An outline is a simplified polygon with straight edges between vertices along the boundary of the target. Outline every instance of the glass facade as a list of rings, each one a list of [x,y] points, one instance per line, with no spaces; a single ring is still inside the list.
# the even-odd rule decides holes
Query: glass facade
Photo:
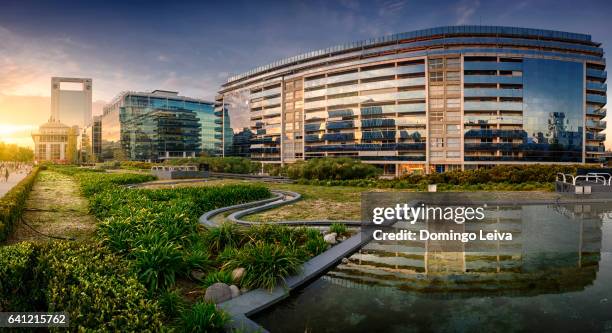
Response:
[[[216,99],[217,105],[227,104],[228,113],[221,119],[236,132],[243,129],[245,116],[254,135],[251,141],[251,159],[267,163],[288,163],[309,158],[346,156],[381,165],[387,173],[434,172],[477,167],[501,163],[599,163],[603,162],[606,94],[606,70],[601,45],[586,35],[554,31],[507,27],[463,26],[434,28],[343,45],[290,58],[232,77],[222,87]]]
[[[523,63],[524,67],[523,81],[524,91],[524,128],[526,136],[523,159],[531,161],[549,161],[582,162],[584,117],[583,87],[584,81],[584,67],[582,63],[576,62],[534,59],[525,59]]]
[[[123,93],[112,103],[106,106],[101,121],[102,136],[101,141],[101,160],[129,160],[158,161],[172,158],[195,157],[204,154],[213,155],[217,153],[217,139],[214,134],[221,125],[215,113],[213,103],[180,96],[175,92],[155,91],[151,93]]]

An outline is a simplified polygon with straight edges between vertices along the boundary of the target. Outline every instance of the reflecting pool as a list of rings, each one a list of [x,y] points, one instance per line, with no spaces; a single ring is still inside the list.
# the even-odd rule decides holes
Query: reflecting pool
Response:
[[[450,332],[533,331],[612,332],[612,205],[608,203],[592,204],[503,206],[488,206],[486,228],[513,232],[513,241],[477,242],[462,243],[453,251],[443,251],[432,241],[371,242],[340,265],[292,296],[251,318],[271,332]]]

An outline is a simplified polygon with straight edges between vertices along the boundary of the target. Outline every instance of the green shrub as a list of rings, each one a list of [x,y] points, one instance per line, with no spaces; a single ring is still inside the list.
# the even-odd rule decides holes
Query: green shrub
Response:
[[[215,228],[210,229],[205,236],[210,249],[216,253],[220,252],[226,247],[237,247],[243,243],[244,233],[239,226],[233,223],[226,222]]]
[[[24,242],[9,246],[0,246],[0,309],[15,311],[26,311],[44,307],[46,303],[44,301],[44,296],[39,286],[32,282],[36,280],[35,273],[35,268],[37,264],[37,252],[36,247],[31,243]]]
[[[173,242],[168,240],[167,237],[158,231],[153,231],[139,236],[136,240],[137,247],[131,251],[130,257],[134,262],[134,268],[139,277],[140,281],[152,292],[162,289],[163,290],[175,284],[177,275],[184,272],[184,267],[183,256],[181,247]]]
[[[378,176],[382,171],[374,165],[363,163],[359,160],[350,158],[317,158],[310,159],[305,162],[299,162],[286,166],[286,175],[293,179],[306,179],[329,180],[338,180],[361,179],[369,178]]]
[[[181,316],[180,329],[183,332],[195,333],[196,332],[223,332],[225,324],[229,321],[229,316],[221,310],[217,309],[215,303],[203,302],[199,301],[190,308],[182,312]]]
[[[11,232],[15,224],[22,216],[27,198],[33,186],[39,171],[39,167],[34,167],[32,171],[9,191],[0,198],[0,243],[4,241]]]
[[[171,320],[178,317],[183,310],[185,308],[186,304],[178,290],[171,290],[169,289],[161,292],[158,298],[158,303],[164,314],[166,319]]]
[[[246,272],[245,276],[241,279],[241,285],[250,288],[264,288],[272,290],[279,281],[290,275],[297,273],[303,261],[303,257],[297,249],[278,244],[271,244],[263,241],[259,241],[254,244],[250,243],[237,251],[234,256],[225,263],[224,267],[232,269],[239,267],[245,268]]]
[[[230,271],[225,271],[221,270],[221,271],[212,272],[206,276],[202,283],[203,287],[208,287],[215,283],[221,282],[229,285],[233,284],[232,275]]]
[[[96,245],[62,241],[36,244],[25,242],[0,248],[0,293],[0,301],[4,311],[49,311],[54,312],[67,311],[71,320],[71,331],[90,331],[94,332],[119,331],[161,331],[161,313],[157,303],[148,299],[146,290],[131,271],[129,263],[101,248]]]
[[[259,163],[254,162],[247,158],[239,157],[200,157],[196,158],[187,158],[166,160],[166,163],[175,165],[194,164],[198,164],[203,163],[208,165],[210,171],[214,172],[227,173],[246,174],[255,173],[259,171],[261,167]]]
[[[330,227],[330,232],[335,233],[338,235],[342,235],[347,233],[347,226],[341,223],[332,223]]]
[[[138,161],[121,161],[119,166],[123,169],[134,170],[149,170],[152,168],[151,167],[155,165],[154,163]]]

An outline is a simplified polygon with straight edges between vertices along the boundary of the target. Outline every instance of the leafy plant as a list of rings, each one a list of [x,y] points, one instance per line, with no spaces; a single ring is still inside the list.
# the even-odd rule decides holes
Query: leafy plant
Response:
[[[222,271],[216,271],[211,273],[207,275],[203,282],[203,287],[208,287],[215,283],[220,282],[230,285],[233,283],[231,271],[226,271],[220,270]]]
[[[180,330],[183,332],[223,332],[225,324],[229,321],[229,316],[221,310],[217,309],[215,304],[213,303],[198,301],[190,309],[184,310],[181,314]]]
[[[226,222],[215,228],[210,229],[205,236],[206,240],[209,245],[210,249],[217,253],[221,251],[226,247],[236,247],[240,245],[243,241],[244,236],[242,231],[239,226],[233,223]]]
[[[180,314],[185,308],[186,304],[178,290],[171,290],[169,289],[161,292],[158,298],[158,302],[160,307],[163,311],[166,318],[168,319],[177,318]]]
[[[233,269],[239,267],[245,267],[246,273],[241,282],[242,285],[249,288],[265,288],[270,290],[274,288],[279,280],[283,280],[286,277],[297,272],[303,262],[303,258],[300,254],[298,250],[278,244],[265,243],[264,241],[259,241],[253,244],[248,244],[236,252],[233,258],[229,259],[225,264],[226,268]]]
[[[334,223],[330,225],[330,232],[335,233],[338,235],[342,235],[347,233],[347,226],[341,223]]]
[[[131,253],[131,257],[134,261],[134,268],[143,284],[147,286],[150,291],[156,291],[159,289],[165,289],[175,284],[177,274],[184,272],[183,256],[180,246],[168,240],[166,236],[157,231],[153,231],[139,237],[137,240],[138,245]]]

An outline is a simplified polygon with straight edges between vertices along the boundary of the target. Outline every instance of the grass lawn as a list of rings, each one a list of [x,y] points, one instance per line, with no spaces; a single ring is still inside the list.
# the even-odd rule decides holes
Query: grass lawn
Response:
[[[27,200],[23,220],[38,232],[51,236],[72,237],[76,239],[86,239],[92,236],[95,229],[96,221],[88,212],[88,201],[80,195],[78,186],[73,178],[50,170],[46,170],[39,173],[32,190]],[[48,240],[49,238],[38,233],[22,223],[18,223],[6,243],[14,243],[29,240]]]

